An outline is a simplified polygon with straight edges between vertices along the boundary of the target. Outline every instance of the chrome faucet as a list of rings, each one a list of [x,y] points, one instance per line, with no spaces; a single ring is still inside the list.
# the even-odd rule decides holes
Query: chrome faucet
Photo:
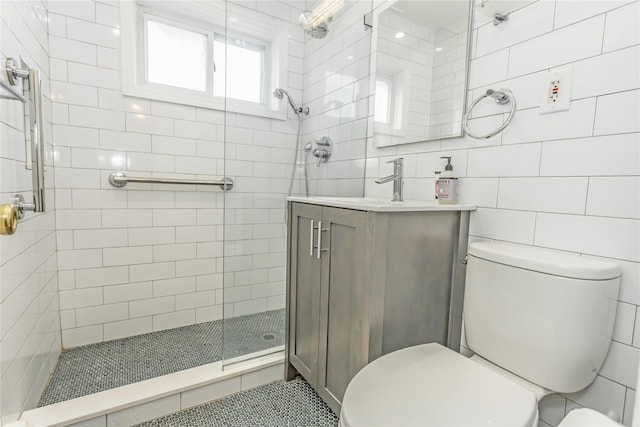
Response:
[[[399,202],[403,201],[403,158],[399,158],[386,162],[389,163],[393,163],[394,167],[394,174],[383,178],[376,179],[375,181],[377,184],[381,184],[393,181],[393,196],[392,201],[396,201]]]

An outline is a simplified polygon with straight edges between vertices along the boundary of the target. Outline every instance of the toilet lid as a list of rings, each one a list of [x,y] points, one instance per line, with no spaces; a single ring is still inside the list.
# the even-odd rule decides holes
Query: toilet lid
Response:
[[[349,384],[342,402],[341,423],[344,427],[388,426],[533,426],[537,416],[537,401],[533,393],[496,372],[438,344],[433,343],[406,348],[390,353],[374,361],[361,370]]]

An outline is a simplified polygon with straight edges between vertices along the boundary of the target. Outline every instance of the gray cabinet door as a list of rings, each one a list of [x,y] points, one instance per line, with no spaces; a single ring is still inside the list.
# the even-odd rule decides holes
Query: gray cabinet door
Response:
[[[340,404],[349,381],[368,362],[369,322],[370,295],[367,275],[367,213],[360,211],[323,207],[322,228],[322,257],[319,346],[318,385],[317,392],[337,414],[340,410]]]
[[[289,334],[288,353],[289,361],[302,376],[316,389],[318,381],[318,357],[321,259],[317,259],[317,230],[312,229],[320,222],[322,215],[322,207],[305,204],[293,203],[291,212],[290,225],[290,263],[289,272],[290,276],[289,303]]]

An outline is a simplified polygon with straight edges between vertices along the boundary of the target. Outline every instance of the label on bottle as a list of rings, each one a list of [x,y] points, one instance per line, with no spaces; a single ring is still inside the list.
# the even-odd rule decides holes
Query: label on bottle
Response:
[[[456,203],[457,199],[457,178],[441,178],[436,182],[437,195],[437,199],[439,203]]]

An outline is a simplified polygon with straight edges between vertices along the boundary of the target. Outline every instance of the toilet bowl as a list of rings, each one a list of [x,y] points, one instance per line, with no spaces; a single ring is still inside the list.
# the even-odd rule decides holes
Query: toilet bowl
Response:
[[[343,397],[339,427],[390,426],[502,426],[535,427],[538,422],[538,402],[545,395],[556,392],[577,392],[592,382],[603,362],[610,345],[619,286],[620,268],[615,264],[521,246],[483,242],[469,245],[465,295],[465,325],[467,344],[477,354],[470,359],[437,343],[424,344],[403,349],[384,355],[364,367],[350,382]]]

